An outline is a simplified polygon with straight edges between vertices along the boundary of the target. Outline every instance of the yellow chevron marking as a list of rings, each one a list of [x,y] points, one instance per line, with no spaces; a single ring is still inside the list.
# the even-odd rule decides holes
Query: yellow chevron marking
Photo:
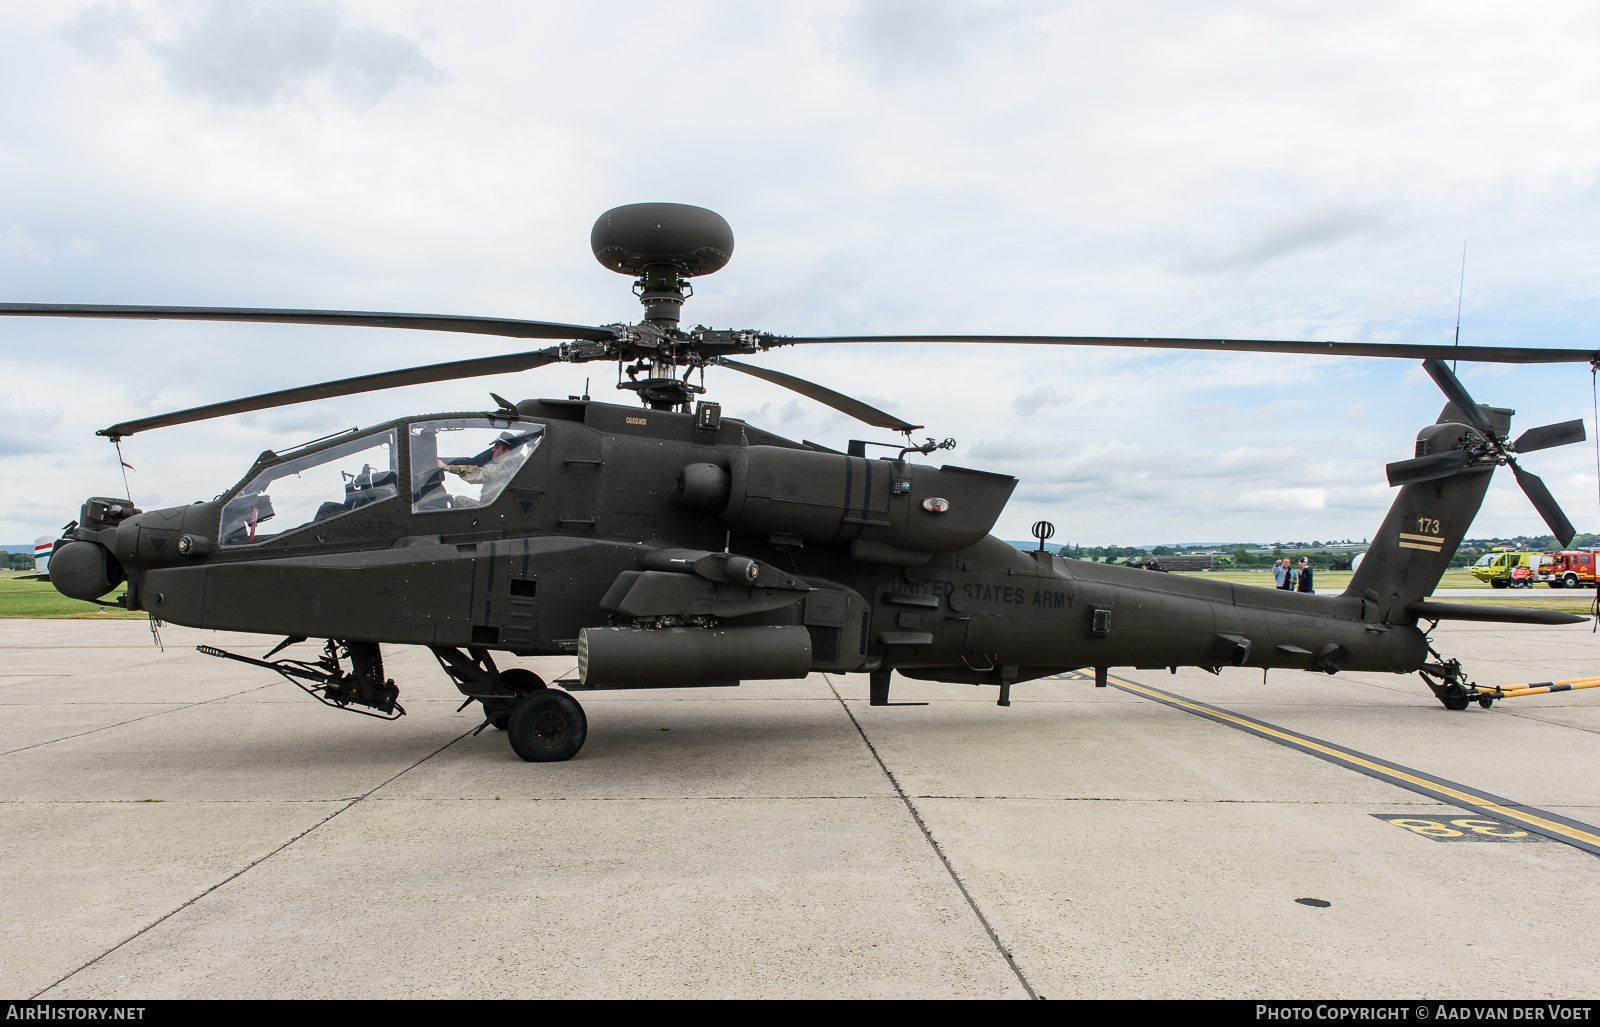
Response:
[[[1253,732],[1257,732],[1323,753],[1337,760],[1368,768],[1378,777],[1406,781],[1434,792],[1456,798],[1469,805],[1495,814],[1518,823],[1536,825],[1545,830],[1594,845],[1600,845],[1600,836],[1512,809],[1456,789],[1380,765],[1352,754],[1323,745],[1302,736],[1171,696],[1124,679],[1109,678],[1117,684],[1161,702],[1173,704],[1203,715],[1224,720]]]

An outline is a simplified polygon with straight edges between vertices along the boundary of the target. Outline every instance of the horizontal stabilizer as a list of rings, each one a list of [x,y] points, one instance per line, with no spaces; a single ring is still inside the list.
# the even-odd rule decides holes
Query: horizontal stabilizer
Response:
[[[1451,450],[1444,452],[1386,464],[1386,475],[1391,487],[1450,477],[1459,472],[1472,460],[1472,454],[1463,450]]]
[[[1586,617],[1554,610],[1488,606],[1462,603],[1438,603],[1423,601],[1410,604],[1407,608],[1407,614],[1426,620],[1452,620],[1553,625],[1582,623]]]

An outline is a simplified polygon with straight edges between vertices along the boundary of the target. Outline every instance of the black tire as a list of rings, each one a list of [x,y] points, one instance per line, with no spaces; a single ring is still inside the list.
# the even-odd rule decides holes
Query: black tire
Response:
[[[557,762],[570,759],[580,750],[586,738],[587,724],[581,705],[570,694],[557,689],[541,688],[529,692],[518,700],[510,715],[507,729],[508,739],[513,749],[523,760],[531,762]]]
[[[1553,589],[1560,589],[1566,587],[1564,580],[1552,578],[1548,583],[1549,587]]]
[[[1445,695],[1438,697],[1446,709],[1453,711],[1463,711],[1467,709],[1470,703],[1463,688],[1457,684],[1446,686]]]
[[[1477,702],[1482,709],[1490,709],[1493,705],[1495,699],[1491,696],[1484,695],[1478,698]]]
[[[1579,580],[1575,574],[1569,573],[1562,578],[1564,588],[1575,588],[1579,587]]]
[[[1507,587],[1507,581],[1500,579],[1491,579],[1490,584],[1492,588],[1500,589]]]

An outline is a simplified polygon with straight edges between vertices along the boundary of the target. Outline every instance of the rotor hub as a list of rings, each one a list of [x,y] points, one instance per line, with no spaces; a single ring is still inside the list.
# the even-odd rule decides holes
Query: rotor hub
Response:
[[[687,407],[692,397],[706,393],[704,387],[669,377],[661,378],[653,377],[633,381],[619,382],[617,388],[636,392],[644,404],[654,410],[676,410]]]

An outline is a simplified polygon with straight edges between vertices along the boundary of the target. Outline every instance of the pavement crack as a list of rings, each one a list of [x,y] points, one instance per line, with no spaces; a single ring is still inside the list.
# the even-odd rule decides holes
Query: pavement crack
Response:
[[[997,951],[1020,983],[1030,999],[1037,999],[1038,995],[959,876],[946,854],[931,832],[915,805],[886,764],[855,716],[848,702],[839,694],[830,676],[825,675],[824,679],[889,782],[981,925]]]
[[[210,703],[243,695],[273,686],[277,683],[269,683],[201,701],[172,707],[167,709],[106,725],[75,734],[47,740],[1,752],[0,757],[84,736],[152,718],[193,708]]]
[[[380,790],[470,735],[468,730],[459,735],[357,796],[275,848],[178,905],[142,928],[56,980],[29,998],[35,1000],[64,983],[74,976],[122,948],[179,913],[283,851]]]

